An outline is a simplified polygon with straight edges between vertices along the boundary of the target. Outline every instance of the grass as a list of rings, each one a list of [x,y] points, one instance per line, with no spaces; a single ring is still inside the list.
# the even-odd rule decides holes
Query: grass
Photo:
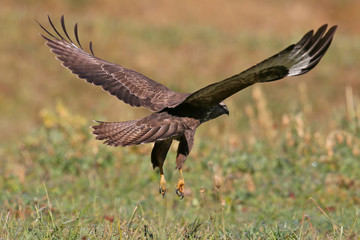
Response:
[[[357,99],[347,105],[354,110],[352,120],[347,113],[339,121],[339,130],[323,135],[307,126],[304,111],[283,116],[282,124],[278,126],[274,134],[273,127],[261,124],[265,115],[270,119],[271,111],[264,107],[266,99],[260,88],[254,88],[254,104],[248,108],[248,124],[257,130],[256,141],[242,137],[245,142],[240,148],[238,139],[229,139],[229,144],[214,144],[214,139],[199,139],[184,170],[187,186],[186,198],[180,201],[172,190],[178,178],[174,163],[175,151],[169,154],[165,172],[169,191],[164,199],[157,193],[158,173],[152,170],[149,160],[150,146],[113,149],[96,142],[90,134],[87,121],[81,116],[72,113],[62,104],[58,102],[56,110],[41,110],[42,126],[25,138],[21,145],[1,149],[1,168],[3,172],[0,184],[2,208],[0,225],[2,238],[53,239],[59,238],[84,239],[152,238],[173,239],[185,238],[194,239],[241,239],[322,239],[326,237],[340,239],[355,239],[360,236],[359,210],[358,205],[360,200],[359,191],[360,183],[358,176],[360,149],[358,117],[360,106]]]
[[[0,57],[1,80],[0,87],[0,239],[359,239],[360,145],[359,60],[359,38],[356,16],[359,3],[331,1],[305,1],[295,4],[286,4],[282,1],[229,1],[220,6],[214,0],[172,3],[161,1],[154,5],[141,1],[122,2],[115,6],[113,1],[43,1],[5,1],[0,9],[0,20],[7,28],[0,28]],[[333,44],[320,64],[310,73],[293,81],[286,80],[249,88],[227,100],[231,116],[217,119],[198,128],[194,147],[185,165],[186,197],[182,201],[176,197],[175,186],[178,179],[175,162],[176,145],[172,146],[165,165],[168,192],[163,199],[158,193],[159,170],[152,171],[150,160],[151,144],[127,148],[109,148],[94,139],[90,132],[91,119],[114,121],[128,120],[146,115],[149,111],[130,108],[97,88],[77,80],[54,60],[38,34],[40,30],[34,21],[34,17],[46,26],[46,12],[50,13],[57,25],[60,14],[64,14],[69,28],[77,21],[83,46],[92,39],[96,55],[139,71],[177,91],[189,92],[234,74],[285,47],[311,28],[315,28],[326,22],[339,25]]]

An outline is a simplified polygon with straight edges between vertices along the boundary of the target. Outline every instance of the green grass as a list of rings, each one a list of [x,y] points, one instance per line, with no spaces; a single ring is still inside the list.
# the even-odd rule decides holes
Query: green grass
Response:
[[[132,238],[177,239],[181,238],[200,239],[321,239],[325,238],[346,239],[355,239],[360,236],[359,209],[359,147],[359,106],[356,101],[351,104],[355,110],[352,121],[345,114],[339,121],[339,131],[322,134],[309,127],[304,112],[288,114],[273,134],[273,127],[262,126],[260,116],[271,116],[269,109],[253,107],[254,115],[248,114],[249,124],[263,134],[230,139],[228,144],[221,144],[218,139],[199,139],[184,169],[187,190],[185,200],[178,199],[173,191],[178,177],[174,164],[175,151],[171,151],[165,164],[168,192],[163,199],[157,192],[159,176],[157,171],[152,170],[149,158],[151,145],[126,148],[110,148],[94,140],[88,127],[90,123],[80,116],[72,113],[60,102],[54,111],[41,110],[42,125],[24,139],[20,146],[12,145],[1,148],[1,161],[2,177],[0,183],[2,207],[0,221],[1,237],[5,239],[23,238],[28,239],[107,239]],[[259,88],[254,103],[260,107],[259,101],[266,101]],[[246,140],[256,138],[255,142]]]

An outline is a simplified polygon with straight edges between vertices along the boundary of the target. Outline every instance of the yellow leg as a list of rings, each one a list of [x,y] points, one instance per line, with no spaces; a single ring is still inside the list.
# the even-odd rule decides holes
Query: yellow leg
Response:
[[[182,170],[183,169],[179,169],[180,178],[179,178],[176,189],[176,194],[183,199],[184,197],[185,182],[183,177]]]
[[[161,173],[160,176],[160,180],[159,193],[162,194],[163,198],[165,196],[166,190],[166,181],[163,173]]]
[[[166,182],[163,171],[163,166],[166,156],[167,153],[171,145],[172,141],[171,138],[170,140],[159,141],[155,142],[154,146],[151,153],[151,161],[153,165],[153,168],[159,167],[160,175],[159,192],[164,198],[166,191]]]

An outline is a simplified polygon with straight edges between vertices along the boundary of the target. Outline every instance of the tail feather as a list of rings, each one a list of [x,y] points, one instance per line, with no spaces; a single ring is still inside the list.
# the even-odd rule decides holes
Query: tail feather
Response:
[[[124,138],[127,134],[133,130],[136,125],[137,120],[131,120],[133,121],[117,122],[104,122],[98,121],[96,122],[100,124],[99,125],[95,125],[91,127],[94,129],[93,134],[95,134],[97,140],[107,140],[103,143],[114,146],[123,145],[122,143],[125,139]]]
[[[113,146],[121,146],[136,145],[144,143],[148,143],[179,136],[184,133],[184,131],[190,128],[182,120],[182,118],[170,115],[165,112],[152,114],[142,119],[120,122],[105,122],[97,121],[98,125],[91,126],[94,130],[93,132],[98,140],[105,140],[105,144]]]

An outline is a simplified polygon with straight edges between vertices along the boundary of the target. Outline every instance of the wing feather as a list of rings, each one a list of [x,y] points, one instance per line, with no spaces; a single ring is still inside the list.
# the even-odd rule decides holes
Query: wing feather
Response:
[[[288,76],[295,76],[305,74],[317,65],[326,52],[330,45],[336,30],[338,26],[332,26],[326,33],[327,25],[325,24],[318,29],[315,34],[313,30],[306,33],[298,43],[291,45],[277,54],[269,58],[241,73],[233,76],[224,80],[207,86],[193,93],[186,98],[182,104],[189,104],[195,106],[207,106],[219,103],[230,96],[243,89],[258,82],[268,82],[278,80]]]
[[[63,66],[67,68],[74,74],[92,84],[102,86],[103,89],[128,104],[139,107],[146,107],[153,111],[159,111],[168,107],[175,107],[185,99],[189,94],[178,93],[173,91],[161,84],[152,80],[141,74],[132,70],[123,67],[106,61],[94,56],[93,48],[91,41],[89,46],[91,54],[84,51],[80,43],[77,24],[75,24],[74,31],[75,38],[78,45],[74,44],[66,30],[64,16],[61,17],[61,27],[65,37],[57,30],[50,17],[48,15],[48,20],[55,34],[49,31],[39,23],[40,26],[49,36],[40,35],[46,40],[46,44],[56,56],[57,59],[61,61]]]

